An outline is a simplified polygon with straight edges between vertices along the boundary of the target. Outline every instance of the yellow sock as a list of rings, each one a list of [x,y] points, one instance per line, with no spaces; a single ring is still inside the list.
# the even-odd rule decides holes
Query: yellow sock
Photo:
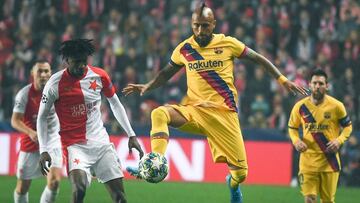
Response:
[[[158,138],[151,136],[151,150],[152,152],[156,152],[161,154],[163,155],[165,154],[168,142],[168,139],[164,138]],[[166,137],[168,137],[167,134]]]
[[[156,152],[164,155],[167,147],[169,135],[168,125],[170,122],[170,116],[166,108],[162,106],[153,110],[151,114],[152,128],[150,133],[151,135],[151,148],[153,152]]]
[[[238,169],[236,170],[230,170],[231,175],[232,177],[231,176],[230,186],[233,188],[238,187],[239,184],[243,182],[246,178],[247,174],[247,169]]]

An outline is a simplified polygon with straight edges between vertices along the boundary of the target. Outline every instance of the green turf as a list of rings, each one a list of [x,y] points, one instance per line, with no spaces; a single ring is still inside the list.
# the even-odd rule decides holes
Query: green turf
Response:
[[[140,181],[125,181],[126,192],[129,203],[182,203],[186,202],[195,203],[224,203],[229,202],[228,192],[225,183],[221,184],[188,183],[170,182],[163,182],[159,184],[151,184]],[[299,188],[282,187],[272,186],[246,185],[242,187],[245,203],[303,203],[303,199],[299,192]],[[104,186],[94,180],[87,192],[85,202],[89,203],[112,202]],[[0,203],[13,202],[13,192],[16,182],[16,177],[0,176]],[[339,188],[336,199],[338,203],[352,203],[359,202],[360,196],[360,188]],[[30,202],[38,202],[45,183],[44,179],[34,180],[30,190]],[[71,189],[68,181],[65,177],[61,183],[60,194],[56,202],[69,202],[71,193]]]

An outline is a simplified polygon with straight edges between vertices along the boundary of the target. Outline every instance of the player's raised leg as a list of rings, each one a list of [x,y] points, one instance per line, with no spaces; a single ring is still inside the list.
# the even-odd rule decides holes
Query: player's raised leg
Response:
[[[229,164],[230,175],[226,176],[226,182],[229,188],[231,197],[231,203],[242,203],[242,193],[240,187],[240,183],[242,183],[245,179],[247,175],[247,169],[243,169]]]
[[[151,148],[152,152],[156,152],[161,154],[163,155],[165,154],[168,143],[169,135],[168,125],[177,128],[185,124],[187,121],[182,115],[173,108],[169,106],[162,106],[157,108],[152,111],[151,116],[152,128],[150,133],[151,139]]]
[[[169,132],[168,125],[177,128],[184,125],[187,121],[185,117],[183,117],[180,113],[170,106],[162,106],[157,108],[152,111],[151,116],[152,128],[150,133],[151,141],[151,151],[159,153],[163,155],[165,154],[168,143],[169,136]],[[126,170],[133,176],[140,178],[138,168],[136,167],[127,167]]]

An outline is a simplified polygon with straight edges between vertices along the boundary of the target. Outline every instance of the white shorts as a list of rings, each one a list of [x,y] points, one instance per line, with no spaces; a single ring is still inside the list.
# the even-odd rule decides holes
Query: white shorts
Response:
[[[20,151],[19,153],[17,165],[17,178],[23,180],[28,180],[38,178],[42,176],[43,176],[41,172],[39,163],[40,155],[38,151],[34,152],[26,152]],[[62,157],[61,149],[55,148],[48,151],[48,152],[51,157],[52,161],[52,163],[51,167],[63,168],[62,167],[63,160]]]
[[[87,175],[88,185],[89,186],[91,182],[92,175],[96,176],[100,183],[105,183],[111,180],[118,178],[122,178],[124,175],[122,171],[121,166],[120,160],[114,148],[114,145],[110,143],[106,144],[95,142],[88,141],[87,143],[75,144],[67,147],[68,160],[67,158],[68,166],[68,172],[71,172],[72,170],[79,169],[85,171]]]

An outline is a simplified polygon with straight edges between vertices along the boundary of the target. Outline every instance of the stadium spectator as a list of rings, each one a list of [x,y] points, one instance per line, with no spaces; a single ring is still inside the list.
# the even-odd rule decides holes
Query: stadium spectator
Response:
[[[22,133],[20,140],[20,151],[17,164],[17,184],[14,193],[14,203],[29,203],[29,194],[28,194],[32,180],[42,176],[41,170],[39,164],[40,157],[38,141],[38,137],[36,129],[36,120],[42,93],[44,87],[51,75],[51,68],[48,62],[44,61],[39,61],[34,64],[31,73],[34,82],[25,86],[17,93],[13,110],[11,122],[12,126],[17,130]],[[58,133],[59,129],[59,123],[58,118],[53,107],[52,107],[49,114],[46,119],[48,120],[47,128],[51,138],[46,146],[53,161],[47,178],[47,184],[40,198],[40,203],[54,202],[58,193],[62,169],[62,156],[60,138]]]
[[[359,136],[355,135],[351,136],[346,144],[346,147],[342,150],[341,154],[346,160],[344,166],[344,170],[343,168],[344,173],[343,177],[345,178],[344,183],[345,181],[345,185],[352,186],[360,186],[360,149]]]

